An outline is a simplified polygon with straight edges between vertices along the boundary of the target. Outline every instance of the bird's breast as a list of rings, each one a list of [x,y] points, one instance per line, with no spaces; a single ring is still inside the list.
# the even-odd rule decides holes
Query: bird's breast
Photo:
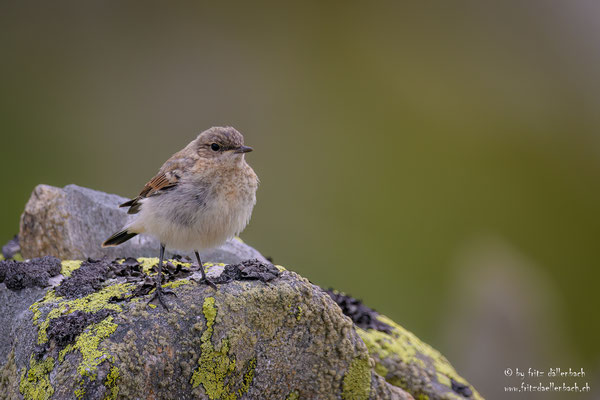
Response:
[[[140,231],[154,235],[171,247],[183,250],[192,249],[203,249],[218,246],[228,239],[240,233],[245,227],[250,219],[253,207],[256,201],[256,192],[259,180],[249,166],[249,171],[239,171],[227,178],[223,176],[208,180],[183,182],[175,188],[161,195],[145,199],[138,220]]]

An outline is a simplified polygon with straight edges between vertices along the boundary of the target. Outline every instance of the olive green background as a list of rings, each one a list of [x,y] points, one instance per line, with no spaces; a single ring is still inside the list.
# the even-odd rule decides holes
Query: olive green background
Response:
[[[237,2],[218,5],[175,2],[3,2],[0,6],[0,122],[3,181],[0,240],[6,243],[18,230],[19,215],[35,184],[62,186],[72,183],[133,197],[171,154],[183,147],[202,130],[215,125],[233,125],[256,150],[246,157],[262,180],[253,219],[241,237],[269,257],[324,287],[334,287],[360,298],[441,350],[485,396],[502,392],[505,368],[585,368],[591,386],[597,379],[600,361],[598,310],[600,213],[600,85],[599,6],[590,1],[470,2],[306,2],[293,4]]]

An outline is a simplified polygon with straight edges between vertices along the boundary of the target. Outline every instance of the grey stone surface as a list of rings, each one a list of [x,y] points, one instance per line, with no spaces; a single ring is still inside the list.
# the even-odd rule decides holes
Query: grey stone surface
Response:
[[[143,235],[138,235],[127,242],[116,247],[102,248],[101,245],[108,237],[122,228],[131,216],[127,216],[126,209],[117,207],[128,199],[113,194],[109,194],[74,185],[67,185],[63,189],[46,185],[39,185],[34,189],[21,217],[19,239],[23,257],[30,258],[50,255],[63,259],[80,259],[110,257],[157,257],[159,252],[159,244],[156,239]],[[202,261],[233,263],[252,258],[265,259],[258,251],[236,239],[232,239],[219,248],[201,252]],[[167,250],[167,255],[174,253]]]
[[[0,366],[7,360],[11,350],[20,346],[23,341],[27,342],[31,342],[35,336],[35,332],[30,328],[32,325],[31,318],[31,314],[28,310],[29,306],[43,297],[47,290],[42,288],[32,287],[16,291],[8,290],[4,283],[0,283]],[[2,387],[0,385],[0,393],[3,393]]]
[[[217,290],[185,280],[176,280],[169,283],[178,296],[168,296],[169,311],[145,304],[150,296],[134,297],[136,285],[119,279],[106,279],[96,291],[81,298],[63,298],[54,296],[52,287],[11,292],[0,283],[0,314],[3,318],[0,334],[0,392],[11,399],[144,399],[413,399],[409,394],[387,382],[375,372],[368,350],[349,319],[324,291],[293,272],[285,271],[267,283],[257,280],[235,280],[218,286]]]
[[[18,236],[16,236],[3,246],[2,247],[2,254],[5,259],[9,259],[11,258],[20,251],[20,246],[18,240]]]

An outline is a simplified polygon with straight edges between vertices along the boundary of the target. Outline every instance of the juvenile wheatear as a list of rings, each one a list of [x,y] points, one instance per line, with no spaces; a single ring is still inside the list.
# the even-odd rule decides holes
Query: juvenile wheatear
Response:
[[[103,247],[116,246],[139,234],[147,234],[158,238],[161,244],[155,295],[151,299],[157,298],[166,307],[161,296],[165,293],[172,293],[162,288],[162,269],[165,247],[185,251],[194,251],[202,276],[202,280],[216,289],[216,285],[207,279],[198,252],[221,245],[228,239],[240,233],[250,220],[252,209],[255,204],[258,179],[252,168],[246,163],[244,154],[253,150],[244,144],[242,135],[232,127],[213,127],[203,132],[183,149],[172,156],[164,163],[156,176],[147,183],[137,197],[119,206],[129,207],[128,214],[136,214],[135,219],[105,241]]]

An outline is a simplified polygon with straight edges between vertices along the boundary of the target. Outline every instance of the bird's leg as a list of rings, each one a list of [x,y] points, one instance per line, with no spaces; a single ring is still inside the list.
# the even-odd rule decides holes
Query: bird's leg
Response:
[[[206,274],[203,267],[198,251],[195,251],[195,255],[198,262],[199,268],[202,275],[202,277],[199,283],[203,282],[214,288],[216,290],[218,290],[216,284],[207,278]]]
[[[176,295],[174,292],[168,289],[164,289],[162,286],[162,268],[164,257],[165,245],[161,243],[160,250],[158,269],[158,273],[156,279],[156,288],[154,294],[148,302],[149,303],[157,297],[159,301],[168,312],[168,308],[163,299],[163,295],[168,294]]]

